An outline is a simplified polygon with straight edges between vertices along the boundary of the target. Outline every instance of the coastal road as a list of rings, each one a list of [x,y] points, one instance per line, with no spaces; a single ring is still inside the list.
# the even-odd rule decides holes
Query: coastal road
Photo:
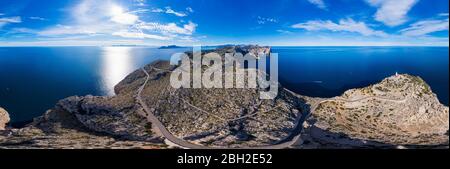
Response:
[[[325,102],[330,101],[334,101],[351,102],[349,103],[354,102],[358,102],[364,100],[372,99],[376,99],[386,101],[395,102],[399,103],[407,101],[406,100],[406,98],[400,99],[396,99],[386,98],[378,96],[368,96],[361,98],[352,100],[348,99],[336,98],[324,100],[319,103],[319,104]]]
[[[147,120],[151,122],[154,126],[158,128],[159,131],[166,139],[180,147],[185,148],[198,149],[202,149],[209,148],[204,146],[193,144],[178,138],[172,135],[166,128],[159,119],[155,116],[147,105],[143,100],[141,95],[143,90],[150,79],[150,76],[144,68],[142,68],[142,70],[146,75],[146,79],[143,85],[138,89],[137,100],[139,103],[143,108],[146,113],[147,117]]]
[[[140,69],[146,74],[146,79],[144,83],[138,90],[137,96],[136,98],[138,102],[143,108],[147,116],[147,120],[151,122],[157,129],[162,136],[172,143],[182,148],[195,149],[229,149],[229,147],[210,147],[191,143],[187,141],[174,136],[167,129],[163,124],[152,112],[148,105],[143,101],[142,96],[142,92],[145,87],[150,79],[150,76],[147,71],[143,68]],[[280,149],[287,148],[292,145],[296,143],[300,136],[300,133],[302,129],[303,125],[302,125],[306,118],[310,114],[304,113],[296,119],[296,123],[293,131],[285,138],[279,142],[279,144],[265,146],[255,147],[242,147],[245,149]],[[161,69],[151,67],[152,69],[157,70],[163,70]]]

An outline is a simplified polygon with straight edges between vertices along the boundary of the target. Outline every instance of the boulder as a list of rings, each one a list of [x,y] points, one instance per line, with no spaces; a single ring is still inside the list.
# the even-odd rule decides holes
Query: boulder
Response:
[[[6,126],[6,125],[10,120],[10,118],[8,112],[4,109],[0,107],[0,130],[5,130]]]

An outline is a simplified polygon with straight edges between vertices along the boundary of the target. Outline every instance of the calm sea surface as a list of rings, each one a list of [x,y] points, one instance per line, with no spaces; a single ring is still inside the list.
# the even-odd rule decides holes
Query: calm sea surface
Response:
[[[13,122],[27,121],[42,114],[59,100],[72,95],[113,95],[113,87],[129,73],[146,64],[159,59],[168,60],[172,54],[190,50],[186,48],[176,49],[161,49],[141,47],[7,47],[0,47],[0,106],[6,109],[10,114]],[[429,84],[442,103],[448,105],[449,91],[449,47],[274,47],[273,52],[279,53],[279,75],[281,84],[298,93],[311,96],[328,97],[336,96],[348,89],[356,87],[362,87],[379,81],[388,76],[398,73],[407,73],[420,76]]]

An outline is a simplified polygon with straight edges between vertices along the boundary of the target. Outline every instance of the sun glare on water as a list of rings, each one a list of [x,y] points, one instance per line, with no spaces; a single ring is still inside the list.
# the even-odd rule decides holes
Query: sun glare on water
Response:
[[[117,84],[129,74],[133,71],[132,64],[133,66],[131,55],[131,48],[127,47],[104,47],[102,57],[102,69],[101,73],[102,79],[102,90],[108,95],[114,95],[114,86]]]

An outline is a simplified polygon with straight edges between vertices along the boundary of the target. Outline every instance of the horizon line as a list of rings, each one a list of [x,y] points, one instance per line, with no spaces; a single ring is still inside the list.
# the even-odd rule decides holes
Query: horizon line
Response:
[[[280,47],[450,47],[447,43],[447,45],[271,45],[253,44],[250,43],[246,44],[230,44],[208,45],[137,45],[133,44],[125,45],[127,44],[109,45],[0,45],[0,47],[158,47],[173,46],[189,48],[189,47],[200,46],[215,47],[220,46],[235,45],[233,46],[242,45],[255,45],[259,46]]]

